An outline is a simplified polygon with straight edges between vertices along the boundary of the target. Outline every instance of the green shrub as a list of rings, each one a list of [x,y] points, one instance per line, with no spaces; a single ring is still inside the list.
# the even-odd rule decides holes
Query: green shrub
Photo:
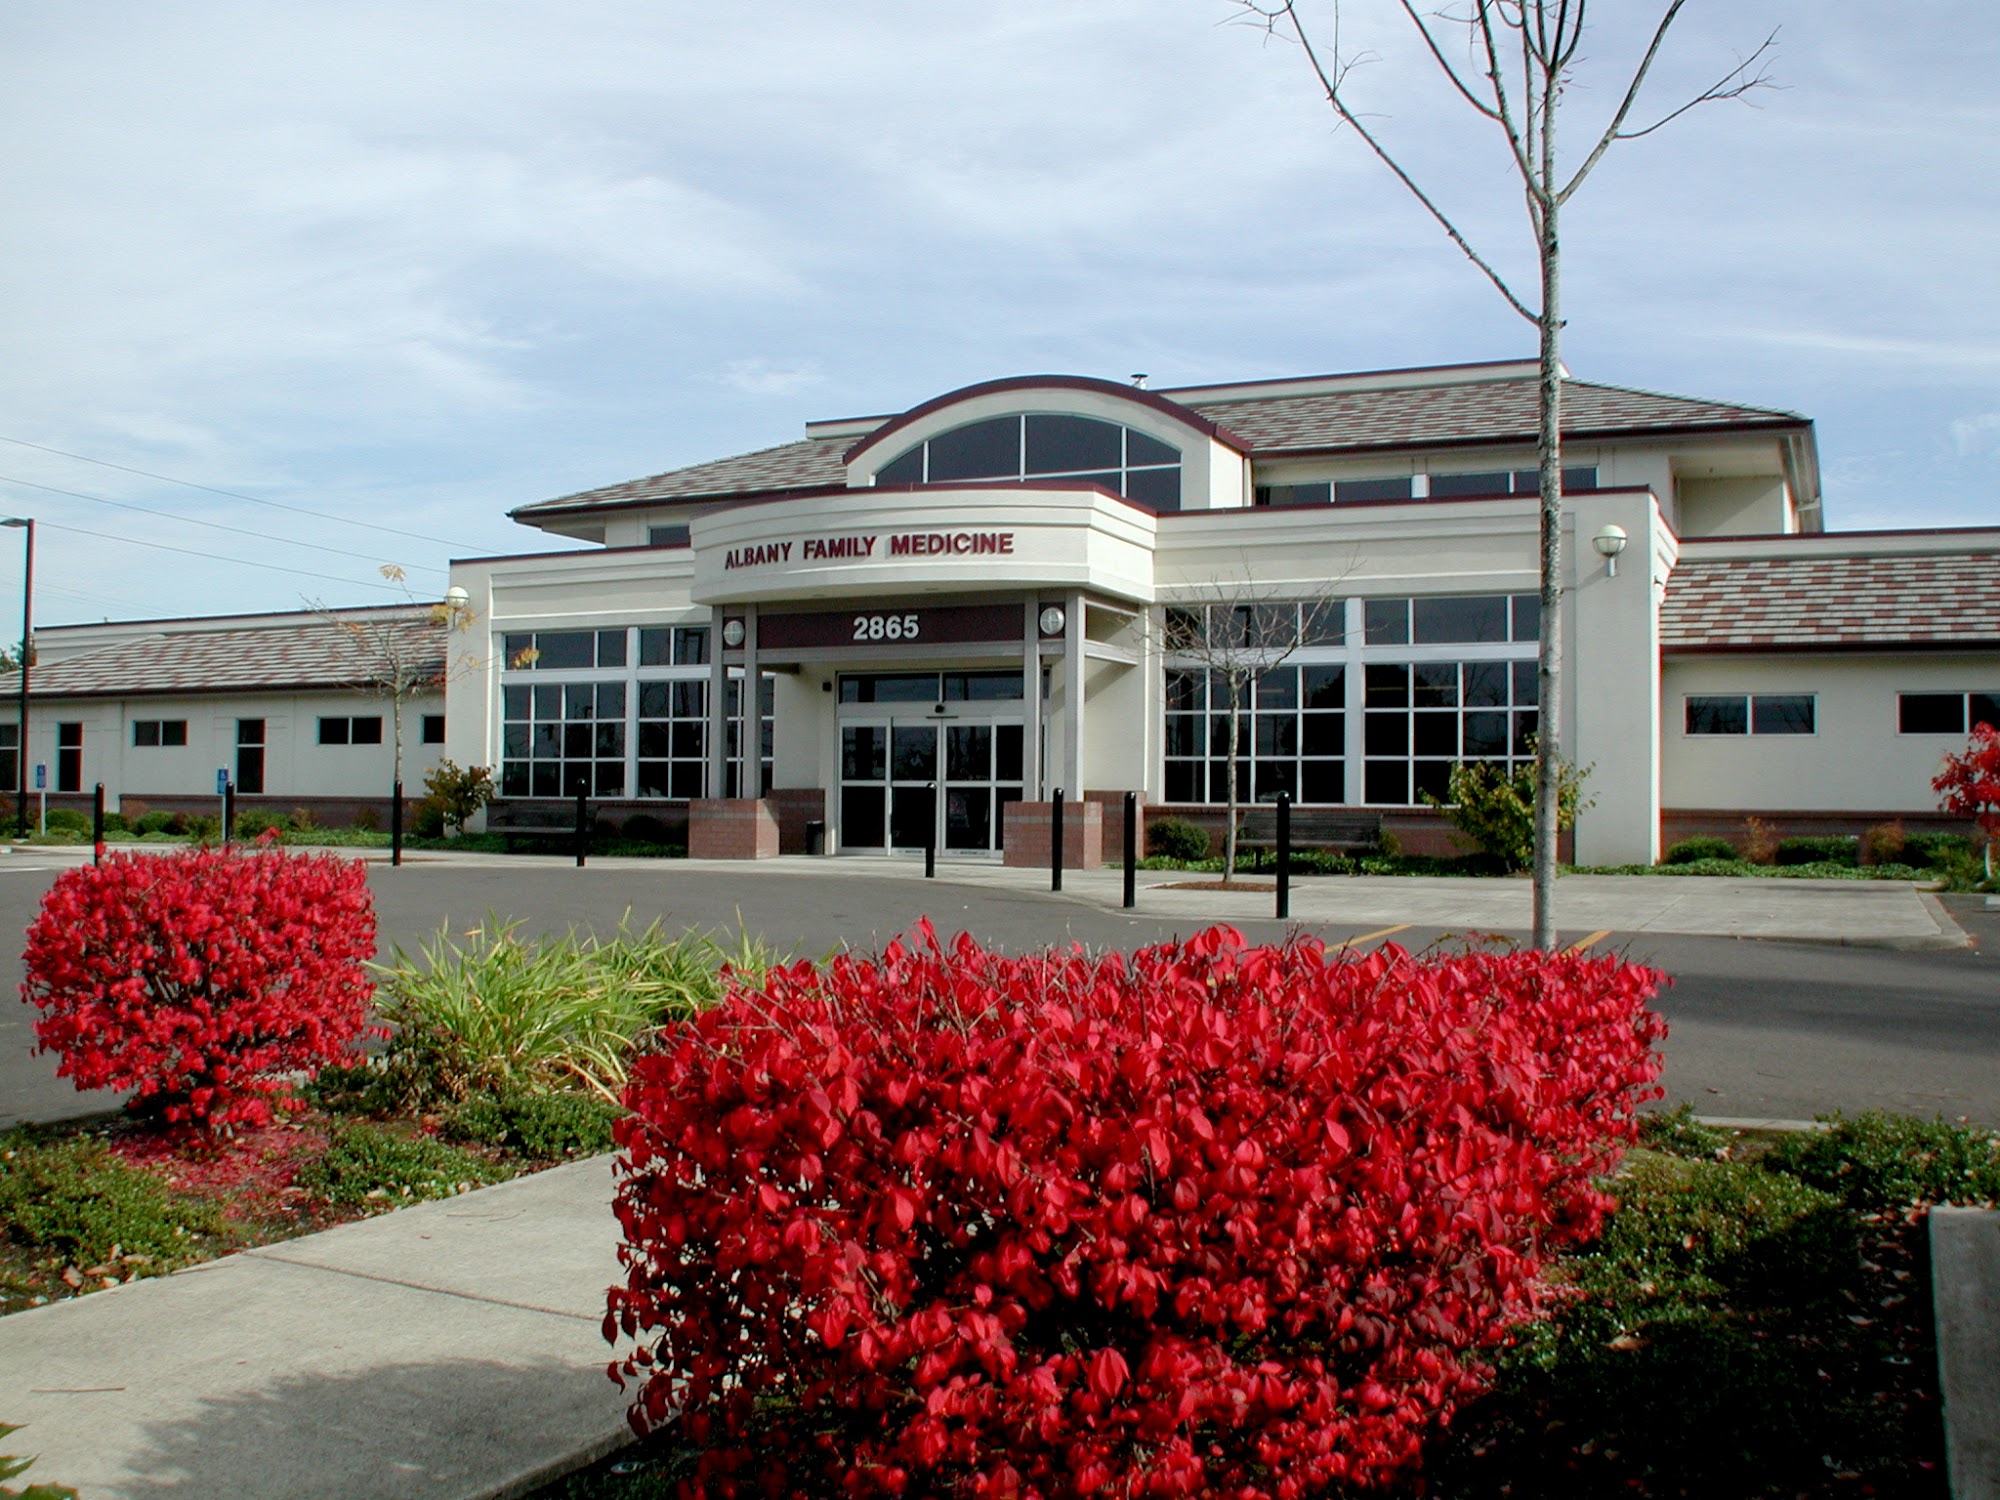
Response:
[[[48,811],[43,821],[49,832],[88,835],[92,829],[91,815],[79,810],[68,808],[55,808]]]
[[[620,827],[619,834],[622,839],[662,844],[670,842],[672,836],[666,825],[652,815],[640,813],[626,818]]]
[[[1694,1159],[1716,1159],[1727,1155],[1736,1138],[1730,1131],[1704,1124],[1696,1118],[1691,1104],[1683,1103],[1670,1111],[1662,1111],[1642,1116],[1639,1141],[1646,1148],[1669,1155]]]
[[[1736,861],[1741,857],[1730,839],[1714,836],[1698,836],[1678,841],[1667,850],[1661,862],[1667,865],[1678,865],[1710,860]]]
[[[503,1179],[508,1174],[480,1156],[426,1136],[410,1136],[367,1121],[346,1120],[333,1125],[326,1154],[300,1169],[297,1184],[339,1206],[360,1207],[377,1201],[391,1207],[401,1201],[448,1197],[471,1187]]]
[[[1852,1209],[1872,1211],[1920,1202],[1992,1203],[2000,1200],[2000,1137],[1979,1129],[1870,1110],[1854,1117],[1832,1116],[1828,1131],[1794,1135],[1776,1145],[1761,1161],[1765,1168],[1843,1197]]]
[[[182,832],[190,841],[204,845],[213,845],[221,840],[221,821],[219,816],[210,814],[184,815]]]
[[[447,814],[444,806],[437,798],[428,795],[414,803],[411,810],[410,831],[415,838],[440,839],[446,834]]]
[[[444,828],[454,833],[463,832],[465,823],[492,800],[497,793],[490,768],[482,766],[461,767],[449,759],[445,759],[423,779],[430,800],[435,799]]]
[[[1823,863],[1853,867],[1859,865],[1860,841],[1852,836],[1796,836],[1779,839],[1775,849],[1776,864],[1786,867]]]
[[[118,813],[107,811],[104,816],[103,827],[106,834],[130,832],[130,827],[125,817]]]
[[[236,818],[235,837],[244,842],[253,842],[266,832],[275,830],[281,841],[292,831],[284,815],[265,809],[257,808],[245,811]]]
[[[1524,764],[1509,774],[1502,762],[1470,761],[1455,764],[1451,769],[1446,800],[1425,791],[1426,804],[1444,809],[1463,841],[1511,871],[1525,868],[1533,858],[1536,775],[1533,763]],[[1565,761],[1558,764],[1557,824],[1560,831],[1572,827],[1578,812],[1594,804],[1581,798],[1581,788],[1590,768],[1579,770]]]
[[[601,1154],[613,1149],[612,1125],[625,1113],[622,1108],[597,1096],[571,1092],[551,1092],[482,1097],[469,1100],[451,1113],[441,1132],[452,1140],[506,1149],[538,1162]]]
[[[201,1238],[222,1235],[225,1225],[214,1207],[174,1192],[159,1177],[121,1162],[100,1141],[83,1136],[41,1143],[24,1131],[0,1137],[0,1235],[16,1244],[84,1267],[107,1262],[118,1251],[121,1273],[163,1271],[198,1257]]]
[[[1982,855],[1969,848],[1962,849],[1947,845],[1940,847],[1928,866],[1928,873],[1942,881],[1946,889],[1963,892],[1994,888],[1986,880]]]
[[[146,812],[133,820],[132,831],[141,835],[173,834],[183,830],[184,825],[175,826],[182,815],[164,810]]]
[[[1211,841],[1209,833],[1199,825],[1187,819],[1173,816],[1165,816],[1145,822],[1146,851],[1150,856],[1187,861],[1203,860],[1209,856]]]
[[[382,826],[382,817],[377,808],[369,804],[363,804],[355,809],[350,820],[350,826],[354,829],[369,832],[379,831]]]
[[[1907,863],[1919,866],[1932,866],[1959,854],[1976,856],[1977,851],[1970,840],[1960,835],[1937,832],[1919,832],[1906,835],[1903,857]]]
[[[1898,819],[1874,825],[1868,828],[1861,837],[1862,862],[1872,866],[1902,863],[1908,840],[1908,833],[1902,821]]]

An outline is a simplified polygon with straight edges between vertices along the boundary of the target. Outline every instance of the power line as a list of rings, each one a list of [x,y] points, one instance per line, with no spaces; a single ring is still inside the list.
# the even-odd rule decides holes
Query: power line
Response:
[[[131,474],[235,499],[360,528],[379,531],[461,550],[476,552],[486,550],[479,546],[406,531],[225,489],[70,452],[45,445],[0,435],[0,441]]]
[[[268,534],[149,507],[0,474],[0,482],[34,488],[46,492],[155,516],[178,522],[251,537],[261,541],[273,541],[283,544],[379,564],[380,556],[352,552],[347,550]],[[411,570],[443,575],[448,570],[418,565]]]
[[[129,545],[151,548],[238,566],[258,568],[347,585],[375,588],[404,595],[406,591],[388,583],[376,583],[328,575],[245,559],[233,558],[136,538],[103,533],[53,522],[37,520],[38,527]]]

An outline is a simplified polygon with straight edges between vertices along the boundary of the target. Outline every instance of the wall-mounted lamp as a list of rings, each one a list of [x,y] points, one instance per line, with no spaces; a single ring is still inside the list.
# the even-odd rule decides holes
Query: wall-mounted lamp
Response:
[[[723,645],[732,649],[741,647],[746,637],[746,626],[741,618],[732,618],[725,621],[722,630]]]
[[[1056,636],[1063,632],[1066,622],[1065,612],[1059,606],[1051,605],[1044,608],[1039,614],[1038,623],[1041,633],[1046,636]]]
[[[445,592],[444,602],[453,612],[462,611],[470,605],[471,597],[468,591],[461,586],[453,586]]]
[[[1593,538],[1593,547],[1607,561],[1607,576],[1615,578],[1617,559],[1627,545],[1628,535],[1623,528],[1615,524],[1607,524],[1599,530]]]

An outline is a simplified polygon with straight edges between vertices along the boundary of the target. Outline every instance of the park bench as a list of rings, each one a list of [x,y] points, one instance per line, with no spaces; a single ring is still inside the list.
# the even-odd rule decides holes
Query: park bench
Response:
[[[1293,849],[1332,849],[1347,853],[1371,851],[1379,847],[1383,821],[1380,814],[1342,809],[1302,809],[1293,807],[1290,817],[1290,842]],[[1255,850],[1275,850],[1277,813],[1275,804],[1259,804],[1245,810],[1239,829],[1239,846]]]
[[[576,828],[576,810],[573,802],[496,802],[486,808],[486,832],[501,834],[509,852],[520,842],[555,844],[566,849],[573,848]],[[585,827],[589,829],[591,815],[587,809]]]

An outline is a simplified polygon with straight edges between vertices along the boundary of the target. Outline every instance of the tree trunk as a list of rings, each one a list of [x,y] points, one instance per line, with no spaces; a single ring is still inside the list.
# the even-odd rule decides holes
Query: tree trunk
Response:
[[[1556,941],[1553,887],[1556,881],[1563,712],[1561,495],[1562,465],[1561,417],[1562,413],[1559,210],[1551,196],[1544,201],[1539,227],[1541,273],[1538,466],[1539,494],[1540,640],[1538,650],[1538,723],[1533,865],[1533,947],[1552,952]]]

